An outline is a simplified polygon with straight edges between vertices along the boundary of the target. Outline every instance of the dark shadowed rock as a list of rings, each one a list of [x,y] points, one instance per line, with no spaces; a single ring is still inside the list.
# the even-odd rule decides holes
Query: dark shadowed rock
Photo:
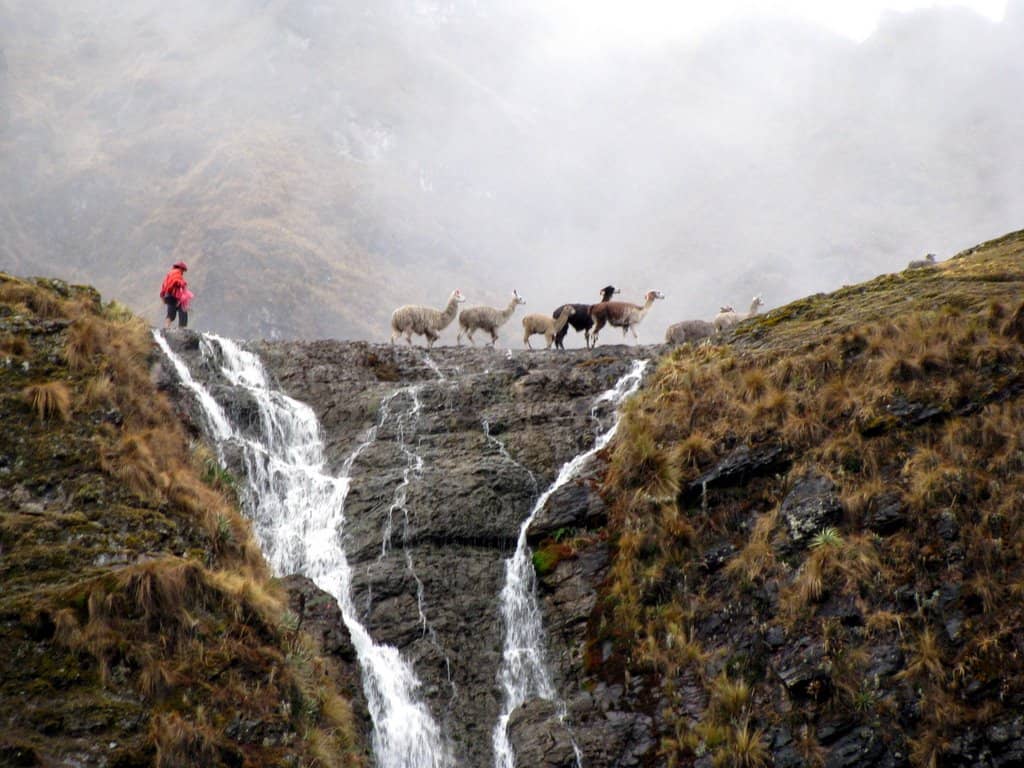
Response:
[[[815,697],[818,692],[810,690],[812,682],[828,680],[828,669],[825,654],[820,644],[809,638],[804,637],[794,644],[785,647],[776,655],[775,668],[780,679],[792,696],[797,697],[808,695]]]
[[[571,732],[559,716],[557,706],[552,702],[540,699],[535,699],[526,702],[512,713],[508,726],[509,739],[514,751],[516,768],[572,768],[577,765]]]
[[[893,766],[907,764],[905,759],[898,760],[890,751],[883,738],[883,734],[872,728],[861,727],[856,728],[839,738],[831,747],[825,760],[825,768],[858,768],[862,766]]]
[[[726,565],[736,552],[735,546],[728,542],[724,542],[720,544],[711,546],[706,549],[701,562],[702,568],[709,573],[715,573]]]
[[[607,507],[594,487],[599,463],[595,461],[593,470],[585,473],[578,479],[565,485],[551,496],[536,516],[527,531],[528,541],[533,544],[563,528],[593,528],[601,526],[607,518]]]
[[[879,534],[890,534],[905,526],[907,521],[907,510],[900,494],[893,492],[888,492],[875,497],[870,500],[865,517],[864,523],[867,528]]]
[[[804,545],[817,533],[825,527],[834,523],[840,518],[842,511],[833,482],[822,475],[808,474],[796,481],[793,488],[783,501],[781,507],[781,512],[786,522],[791,540],[798,545]]]
[[[705,489],[738,486],[743,485],[753,478],[786,471],[790,465],[790,459],[785,449],[777,445],[765,445],[756,447],[742,446],[736,449],[709,471],[690,483],[683,494],[684,501],[689,505],[699,501]]]
[[[587,765],[627,768],[632,768],[647,764],[647,759],[657,746],[652,719],[646,714],[611,708],[600,713],[588,710],[588,720],[575,722],[572,732],[583,753],[587,756]]]

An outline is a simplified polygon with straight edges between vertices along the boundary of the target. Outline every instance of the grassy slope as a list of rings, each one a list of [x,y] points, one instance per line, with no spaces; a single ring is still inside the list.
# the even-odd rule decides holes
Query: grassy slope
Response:
[[[717,765],[763,765],[779,754],[769,741],[785,731],[806,764],[820,764],[837,732],[866,725],[889,753],[907,755],[913,765],[938,765],[963,740],[1009,718],[1024,705],[1024,603],[1024,306],[1024,231],[977,246],[932,270],[908,271],[795,302],[739,327],[725,345],[678,349],[664,359],[643,393],[629,404],[604,488],[613,503],[614,564],[591,629],[593,673],[605,677],[644,676],[668,701],[659,763],[686,764],[707,753]],[[808,542],[795,542],[780,504],[808,472],[831,480],[842,512]],[[751,476],[737,487],[710,488],[702,500],[698,478],[743,446],[782,448],[788,468]],[[619,665],[602,660],[600,649],[611,639]]]
[[[191,445],[166,399],[156,392],[148,372],[153,346],[147,327],[116,305],[102,305],[96,292],[51,281],[25,282],[0,273],[0,407],[6,440],[0,464],[0,764],[211,765],[362,765],[348,703],[323,687],[323,666],[306,636],[297,634],[280,590],[273,583],[235,502],[229,481],[203,447]]]

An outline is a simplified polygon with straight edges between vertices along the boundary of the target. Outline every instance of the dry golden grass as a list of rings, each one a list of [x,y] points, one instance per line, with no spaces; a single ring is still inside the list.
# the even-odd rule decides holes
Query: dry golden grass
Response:
[[[68,386],[59,380],[27,386],[22,392],[23,399],[35,413],[41,422],[56,417],[65,423],[69,420],[71,412],[71,394]]]
[[[711,700],[710,707],[710,714],[721,722],[727,722],[738,719],[746,712],[751,700],[751,688],[745,680],[739,679],[732,679],[723,673],[713,680],[710,689]]]
[[[68,329],[64,350],[64,356],[70,368],[74,370],[82,370],[93,364],[96,357],[106,352],[109,342],[108,332],[109,325],[96,316],[84,315],[74,321]]]
[[[179,677],[176,672],[174,663],[166,659],[157,659],[151,658],[143,662],[138,676],[137,687],[139,694],[144,698],[151,701],[159,700],[165,696],[179,684]]]
[[[909,660],[904,669],[899,673],[899,677],[917,681],[929,680],[938,683],[944,682],[947,672],[947,668],[944,662],[942,650],[937,637],[930,627],[926,627],[904,646]]]
[[[156,748],[155,768],[182,768],[186,766],[214,765],[217,760],[216,735],[209,726],[190,722],[176,712],[156,715],[150,723],[150,738]]]
[[[714,768],[762,768],[771,764],[771,756],[766,743],[763,730],[751,727],[748,721],[745,719],[726,730],[726,740],[714,754],[713,761]]]
[[[100,454],[100,465],[103,470],[123,483],[132,492],[143,499],[155,499],[159,490],[166,487],[168,483],[156,454],[150,445],[148,433],[124,433],[113,446],[102,446]]]
[[[85,406],[103,408],[108,407],[114,404],[114,386],[110,377],[104,374],[97,374],[89,379],[85,385],[82,397],[82,401]]]
[[[1024,233],[1016,233],[923,275],[892,275],[771,311],[731,333],[727,344],[677,348],[664,357],[646,386],[625,411],[603,490],[610,504],[610,539],[616,543],[595,638],[610,638],[637,674],[697,673],[710,704],[698,727],[671,717],[661,746],[667,761],[684,763],[702,749],[716,757],[731,738],[727,725],[712,717],[712,687],[736,644],[749,648],[757,628],[782,625],[790,636],[813,637],[827,652],[832,694],[806,703],[808,721],[836,708],[860,719],[873,717],[910,744],[923,765],[941,759],[952,725],[966,716],[950,699],[950,686],[973,678],[993,690],[1024,686],[1024,662],[1009,653],[1006,631],[1024,626],[1024,523],[1018,506],[1024,492],[1024,402],[1018,385],[1024,376],[1024,305]],[[790,477],[810,468],[835,480],[843,512],[833,532],[822,531],[814,548],[793,547],[783,527],[759,510],[776,509],[788,487],[785,477],[748,478],[740,488],[714,488],[699,498],[686,490],[702,474],[741,447],[781,447],[793,461]],[[933,705],[938,713],[915,728],[896,721],[900,686],[892,679],[865,687],[866,649],[874,643],[901,644],[904,654],[899,679],[920,690],[922,712]],[[779,708],[793,705],[759,677],[774,662],[768,655],[751,662],[740,652],[728,675],[750,680],[749,723],[765,726],[780,722]],[[944,584],[962,587],[952,611],[965,615],[958,642],[946,651],[940,630],[926,628]],[[664,454],[676,472],[671,484],[683,490],[674,501],[648,498]],[[669,623],[689,627],[698,654],[686,666],[671,652]],[[671,597],[649,591],[646,582],[671,568],[681,588]],[[882,503],[899,507],[879,536],[862,528]],[[1005,705],[992,698],[971,705],[974,719]],[[711,563],[726,541],[736,552],[719,571]],[[850,627],[820,617],[826,610],[852,613]],[[823,749],[809,736],[808,764],[821,764]],[[667,533],[683,519],[690,525],[678,539]]]
[[[0,356],[10,357],[14,359],[22,359],[28,357],[31,352],[31,348],[28,342],[24,337],[14,335],[9,333],[0,334]]]
[[[748,583],[758,581],[775,571],[776,567],[775,546],[773,541],[778,524],[778,509],[760,516],[754,526],[749,539],[744,547],[726,566],[726,572]]]
[[[0,304],[9,304],[25,313],[31,313],[46,319],[65,317],[65,302],[46,289],[25,281],[4,275],[0,277]]]

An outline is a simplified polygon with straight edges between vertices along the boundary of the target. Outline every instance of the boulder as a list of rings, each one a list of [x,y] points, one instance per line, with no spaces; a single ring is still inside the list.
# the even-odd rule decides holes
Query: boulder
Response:
[[[835,492],[835,487],[831,480],[821,475],[808,473],[796,481],[792,489],[783,500],[780,510],[786,523],[791,541],[798,546],[805,546],[816,533],[838,521],[843,510]]]

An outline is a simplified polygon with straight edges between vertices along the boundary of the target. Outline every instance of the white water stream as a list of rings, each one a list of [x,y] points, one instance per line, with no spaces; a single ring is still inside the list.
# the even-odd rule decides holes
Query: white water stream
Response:
[[[521,525],[515,552],[505,563],[505,582],[501,595],[501,613],[505,630],[503,658],[498,674],[498,681],[504,693],[503,706],[492,734],[495,768],[514,768],[514,752],[508,738],[507,727],[512,712],[530,698],[537,697],[553,701],[558,698],[544,660],[544,638],[540,608],[537,599],[532,554],[527,544],[527,530],[535,517],[555,492],[574,479],[594,455],[607,446],[617,431],[619,419],[617,413],[612,426],[598,435],[593,446],[562,466],[556,479],[538,498],[528,516]],[[594,409],[604,403],[609,403],[616,407],[639,388],[648,360],[636,360],[628,373],[594,401]],[[578,766],[581,762],[580,752],[574,745]]]
[[[338,477],[328,473],[318,423],[311,408],[271,388],[259,359],[229,340],[204,334],[201,345],[205,356],[219,361],[222,374],[235,386],[246,389],[258,405],[260,422],[256,436],[249,435],[243,426],[231,424],[224,411],[205,388],[194,380],[184,363],[172,352],[160,332],[154,332],[155,340],[174,365],[184,384],[194,392],[208,419],[221,456],[227,443],[241,447],[250,487],[245,504],[266,558],[276,574],[302,573],[337,599],[360,661],[365,693],[374,726],[374,751],[379,768],[449,768],[454,765],[450,751],[426,705],[416,696],[420,685],[410,664],[391,646],[376,644],[358,618],[351,596],[351,572],[342,543],[345,500],[349,490],[352,464],[374,440],[383,418],[347,458]],[[388,517],[404,506],[404,492],[419,459],[409,452],[410,461]],[[384,552],[389,545],[390,533],[384,537]]]

